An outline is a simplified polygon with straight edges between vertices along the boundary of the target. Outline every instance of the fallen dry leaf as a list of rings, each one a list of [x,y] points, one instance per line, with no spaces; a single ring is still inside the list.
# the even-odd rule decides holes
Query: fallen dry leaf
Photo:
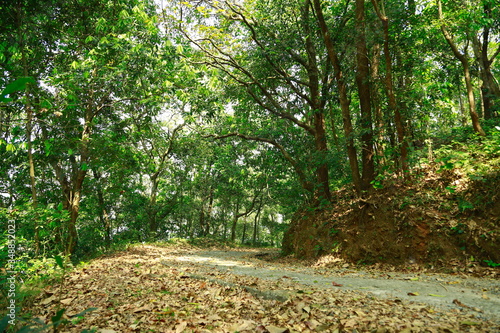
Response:
[[[438,333],[455,332],[498,332],[500,327],[494,323],[478,318],[465,308],[448,311],[400,299],[383,300],[361,291],[353,291],[346,288],[330,288],[336,285],[327,280],[329,285],[306,286],[289,277],[296,268],[290,263],[274,268],[279,272],[273,280],[242,276],[214,268],[215,264],[197,263],[177,260],[178,257],[195,250],[142,245],[114,255],[92,261],[85,269],[69,272],[68,280],[73,282],[50,288],[52,294],[42,293],[26,311],[48,322],[61,306],[56,300],[61,299],[68,315],[74,315],[94,306],[99,309],[88,313],[80,320],[65,327],[64,332],[75,333],[92,328],[101,333],[126,332],[228,332],[238,331],[243,333],[330,332],[354,331],[361,332],[434,332]],[[286,297],[276,297],[286,291]]]
[[[60,301],[60,303],[62,303],[64,305],[68,305],[75,299],[73,298],[67,298]]]
[[[457,299],[454,299],[452,302],[452,303],[465,308],[472,308],[464,304]]]
[[[45,305],[47,305],[57,300],[57,297],[56,296],[52,296],[50,297],[45,299],[40,302],[40,304]]]
[[[269,333],[288,333],[291,331],[287,328],[284,328],[278,327],[271,325],[265,327]]]

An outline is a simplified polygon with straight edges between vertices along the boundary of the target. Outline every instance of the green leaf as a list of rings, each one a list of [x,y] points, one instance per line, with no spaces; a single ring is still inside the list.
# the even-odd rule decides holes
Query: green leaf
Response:
[[[8,102],[12,100],[11,98],[6,98],[5,96],[10,94],[14,92],[25,90],[28,83],[35,83],[36,81],[31,77],[22,77],[7,85],[5,89],[0,93],[0,102]]]
[[[121,11],[120,14],[120,18],[125,19],[129,17],[130,16],[128,12],[127,13],[127,9],[126,11],[125,9]]]
[[[57,265],[62,269],[64,269],[64,261],[62,257],[58,255],[57,254],[54,258],[56,262]]]
[[[51,320],[54,326],[55,327],[56,327],[61,323],[61,319],[63,315],[66,310],[66,309],[63,308],[57,312],[55,316],[51,317]]]
[[[49,140],[45,140],[44,143],[45,148],[45,152],[46,156],[49,156],[51,153],[53,145]]]
[[[9,318],[6,314],[5,318],[4,316],[0,322],[0,332],[6,332],[6,329],[8,325]]]
[[[6,146],[6,151],[9,152],[13,152],[17,149],[16,148],[12,143],[8,143]]]
[[[29,83],[35,83],[36,81],[31,77],[22,77],[7,85],[7,87],[2,91],[2,95],[4,96],[13,92],[20,91],[26,89],[26,85]]]
[[[81,169],[83,171],[87,171],[88,169],[88,164],[84,162],[83,164],[82,162]]]

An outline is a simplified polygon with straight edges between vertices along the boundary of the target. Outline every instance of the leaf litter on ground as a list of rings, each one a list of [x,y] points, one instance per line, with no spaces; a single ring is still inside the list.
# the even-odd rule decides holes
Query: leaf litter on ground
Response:
[[[500,332],[500,326],[496,323],[477,318],[470,313],[455,309],[447,311],[422,304],[396,299],[379,299],[368,293],[338,288],[328,290],[300,284],[285,275],[275,280],[268,280],[218,271],[197,263],[172,260],[177,256],[191,253],[197,249],[141,245],[110,256],[95,260],[86,266],[72,271],[62,286],[54,285],[45,289],[25,311],[47,323],[61,307],[66,309],[65,314],[68,318],[89,308],[98,308],[63,328],[65,332],[80,332],[85,329],[94,329],[98,332],[272,332]]]

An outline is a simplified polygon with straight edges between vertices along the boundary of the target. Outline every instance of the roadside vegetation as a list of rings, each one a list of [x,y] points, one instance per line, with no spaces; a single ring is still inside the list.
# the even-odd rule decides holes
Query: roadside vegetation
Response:
[[[62,288],[74,266],[129,249],[130,244],[187,243],[191,246],[267,247],[280,249],[283,260],[298,260],[313,263],[321,258],[354,266],[387,265],[401,270],[409,267],[494,277],[500,267],[500,85],[500,6],[493,0],[471,2],[454,0],[388,2],[380,0],[330,1],[270,1],[18,0],[0,2],[0,190],[0,272],[2,312],[14,303],[17,319],[31,314],[24,312],[39,291],[57,282]],[[68,322],[60,307],[44,320],[53,329]]]

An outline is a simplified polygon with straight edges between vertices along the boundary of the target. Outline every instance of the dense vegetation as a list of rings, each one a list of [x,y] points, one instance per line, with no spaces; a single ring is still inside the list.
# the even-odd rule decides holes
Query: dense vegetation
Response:
[[[190,1],[180,2],[137,0],[18,0],[0,2],[0,88],[0,196],[0,258],[7,263],[12,233],[15,237],[17,265],[25,270],[42,258],[66,254],[75,260],[100,253],[123,243],[203,237],[257,245],[279,246],[294,213],[327,209],[338,200],[334,191],[344,188],[365,201],[389,179],[410,183],[421,182],[422,163],[436,163],[442,171],[465,165],[472,181],[498,179],[498,162],[486,163],[476,169],[468,153],[479,155],[481,162],[498,159],[500,152],[500,90],[499,86],[500,8],[498,0],[454,0],[385,2],[381,0],[311,1]],[[470,211],[473,199],[458,202],[460,211]],[[444,193],[456,191],[456,186],[451,184]]]

